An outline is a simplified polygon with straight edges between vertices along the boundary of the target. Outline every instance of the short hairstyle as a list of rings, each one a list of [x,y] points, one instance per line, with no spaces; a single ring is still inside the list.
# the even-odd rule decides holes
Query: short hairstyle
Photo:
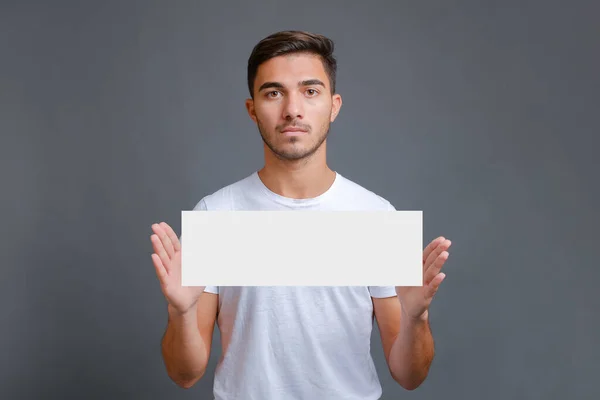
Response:
[[[254,83],[259,66],[270,59],[278,56],[295,53],[308,53],[320,56],[324,66],[325,71],[330,81],[331,93],[335,93],[336,82],[337,62],[333,54],[334,46],[334,42],[325,36],[304,31],[293,31],[289,30],[274,33],[261,40],[254,48],[248,60],[247,71],[248,88],[251,96],[253,98]]]

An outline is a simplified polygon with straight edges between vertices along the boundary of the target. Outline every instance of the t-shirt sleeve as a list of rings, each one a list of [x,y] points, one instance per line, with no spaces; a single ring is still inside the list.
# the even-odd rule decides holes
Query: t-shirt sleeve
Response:
[[[219,287],[217,286],[206,286],[204,292],[215,294],[219,294]]]
[[[396,211],[396,210],[395,206],[388,201],[387,202],[387,210],[390,211]]]
[[[368,287],[371,297],[376,298],[380,298],[393,297],[397,295],[395,290],[395,286],[370,286]]]
[[[195,211],[202,210],[200,211],[205,211],[207,210],[206,197],[204,197],[197,203],[193,209]]]

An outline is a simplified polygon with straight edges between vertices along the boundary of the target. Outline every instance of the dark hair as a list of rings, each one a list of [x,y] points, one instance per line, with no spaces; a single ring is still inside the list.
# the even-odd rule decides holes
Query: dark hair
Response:
[[[337,62],[333,54],[334,46],[334,42],[330,39],[322,35],[303,31],[281,31],[272,34],[261,40],[254,48],[248,60],[247,73],[248,87],[251,97],[254,97],[253,89],[258,67],[263,63],[272,58],[283,55],[294,53],[311,53],[320,56],[329,79],[331,88],[331,93],[335,94]]]

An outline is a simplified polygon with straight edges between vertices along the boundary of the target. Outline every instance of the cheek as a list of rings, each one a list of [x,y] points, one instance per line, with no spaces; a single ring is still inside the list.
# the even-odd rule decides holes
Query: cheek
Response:
[[[324,119],[329,120],[331,116],[332,111],[331,107],[331,103],[326,101],[320,101],[310,105],[312,106],[314,110],[314,114],[319,120],[323,120]]]
[[[331,104],[332,103],[321,97],[318,97],[313,99],[307,99],[304,103],[304,110],[306,114],[311,116],[320,117],[325,115],[329,115],[331,108]]]
[[[277,105],[273,104],[269,104],[267,105],[262,105],[255,109],[255,115],[263,124],[267,125],[276,121],[279,114],[279,109]]]

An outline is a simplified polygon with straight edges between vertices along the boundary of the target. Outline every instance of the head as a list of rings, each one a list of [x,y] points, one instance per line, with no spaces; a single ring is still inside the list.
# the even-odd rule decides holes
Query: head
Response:
[[[334,45],[331,40],[321,35],[297,31],[285,31],[270,35],[258,43],[253,50],[248,61],[248,85],[250,97],[246,102],[248,113],[256,124],[267,149],[280,159],[292,161],[303,159],[312,155],[325,143],[331,124],[337,116],[342,105],[341,96],[335,92],[337,64],[333,54]]]

